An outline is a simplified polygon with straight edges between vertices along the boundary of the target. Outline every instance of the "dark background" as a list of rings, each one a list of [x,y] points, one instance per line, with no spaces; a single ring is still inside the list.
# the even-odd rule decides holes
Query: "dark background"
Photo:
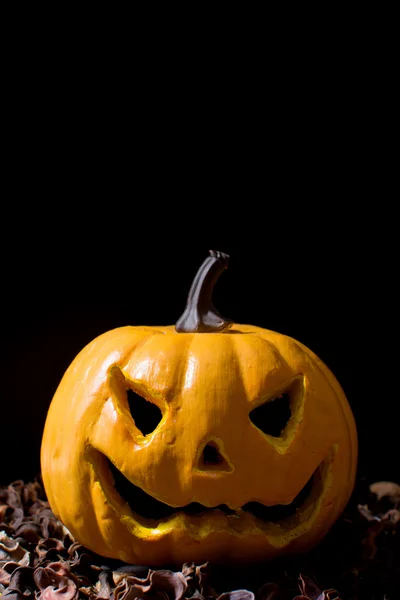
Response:
[[[7,272],[3,276],[3,316],[0,369],[1,443],[0,486],[16,479],[31,480],[40,470],[39,455],[41,438],[47,410],[62,375],[77,353],[96,336],[112,328],[124,325],[157,325],[174,323],[182,312],[193,276],[211,247],[227,252],[231,255],[229,270],[222,275],[215,290],[214,300],[221,313],[241,323],[250,323],[281,332],[300,340],[318,354],[333,371],[344,389],[356,417],[360,446],[358,477],[372,481],[386,479],[398,480],[397,354],[396,345],[397,332],[396,258],[389,250],[385,233],[371,235],[373,224],[370,217],[367,230],[350,221],[344,208],[329,212],[325,206],[323,215],[311,209],[314,220],[304,219],[304,207],[298,217],[281,222],[267,219],[257,231],[255,218],[247,225],[249,242],[241,244],[225,242],[220,234],[196,244],[169,236],[159,237],[150,227],[140,241],[132,234],[121,246],[101,232],[89,241],[68,234],[56,243],[56,236],[47,235],[44,247],[32,245],[22,259],[8,250]],[[231,238],[237,241],[245,225],[238,222]]]
[[[255,324],[293,336],[314,350],[334,372],[345,391],[357,420],[360,443],[359,476],[374,479],[399,478],[398,458],[398,221],[394,203],[398,195],[398,115],[389,36],[382,45],[365,29],[366,43],[353,43],[353,29],[364,31],[358,24],[348,32],[349,50],[335,32],[324,51],[300,29],[302,40],[280,61],[277,56],[286,44],[282,40],[269,58],[257,51],[246,60],[236,39],[229,47],[238,52],[237,59],[212,52],[184,68],[179,60],[174,69],[160,51],[149,69],[140,61],[100,60],[97,55],[90,63],[71,58],[69,41],[65,59],[47,47],[42,57],[35,57],[38,40],[14,63],[8,59],[9,79],[4,79],[6,106],[3,119],[2,198],[0,213],[0,388],[0,482],[32,478],[39,470],[39,449],[47,408],[65,370],[82,347],[102,332],[121,325],[174,323],[183,309],[193,275],[211,247],[231,254],[230,268],[217,285],[215,302],[221,312],[239,322]],[[317,28],[322,43],[326,29]]]

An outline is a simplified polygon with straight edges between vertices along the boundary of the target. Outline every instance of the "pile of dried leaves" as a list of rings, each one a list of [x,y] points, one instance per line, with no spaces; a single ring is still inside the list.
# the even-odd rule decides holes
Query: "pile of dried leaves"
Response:
[[[46,500],[41,481],[26,484],[19,480],[0,490],[0,600],[132,600],[138,598],[149,600],[211,599],[226,600],[371,600],[379,599],[392,600],[400,597],[400,486],[390,482],[380,482],[368,486],[363,482],[359,482],[345,513],[318,547],[306,555],[282,559],[268,563],[232,568],[228,566],[184,564],[180,572],[171,568],[157,569],[120,563],[95,555],[79,544],[54,516]]]

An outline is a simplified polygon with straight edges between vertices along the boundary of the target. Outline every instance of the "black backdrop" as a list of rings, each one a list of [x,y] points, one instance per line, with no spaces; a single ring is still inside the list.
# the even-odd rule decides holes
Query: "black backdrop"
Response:
[[[47,245],[43,251],[27,252],[22,263],[15,256],[8,261],[9,270],[3,277],[3,317],[0,370],[1,442],[0,486],[18,478],[30,480],[40,471],[39,455],[41,436],[49,404],[63,373],[81,348],[99,334],[122,325],[156,325],[174,323],[182,312],[192,277],[211,246],[231,254],[230,267],[222,276],[215,289],[214,300],[221,313],[241,323],[250,323],[282,332],[300,340],[318,354],[334,372],[345,391],[357,420],[360,448],[358,476],[372,481],[380,479],[398,479],[396,403],[396,320],[395,278],[389,276],[388,262],[382,262],[384,250],[368,237],[362,239],[341,227],[327,237],[325,229],[319,236],[311,228],[306,235],[270,235],[267,229],[258,247],[224,243],[217,237],[203,243],[172,247],[169,240],[144,241],[129,250],[97,243],[95,251],[90,243],[77,245],[78,252],[73,252],[74,242],[69,238],[66,254],[58,255],[54,245]],[[376,247],[381,248],[377,258]]]

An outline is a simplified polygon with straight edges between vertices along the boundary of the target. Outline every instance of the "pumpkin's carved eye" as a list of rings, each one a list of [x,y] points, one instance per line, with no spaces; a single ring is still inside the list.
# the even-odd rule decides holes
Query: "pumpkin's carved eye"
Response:
[[[254,425],[264,433],[274,437],[280,437],[288,422],[292,414],[291,407],[291,396],[289,390],[280,396],[261,405],[250,412],[250,419]]]
[[[128,405],[136,426],[144,436],[153,432],[162,419],[162,412],[156,405],[151,402],[146,400],[141,396],[131,389],[127,389],[127,393]]]

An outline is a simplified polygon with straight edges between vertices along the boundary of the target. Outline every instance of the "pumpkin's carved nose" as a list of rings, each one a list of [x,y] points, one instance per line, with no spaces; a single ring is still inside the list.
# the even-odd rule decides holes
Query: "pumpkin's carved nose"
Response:
[[[223,454],[218,443],[214,441],[209,441],[203,448],[200,457],[197,468],[201,471],[215,471],[230,472],[233,470],[227,458]]]

